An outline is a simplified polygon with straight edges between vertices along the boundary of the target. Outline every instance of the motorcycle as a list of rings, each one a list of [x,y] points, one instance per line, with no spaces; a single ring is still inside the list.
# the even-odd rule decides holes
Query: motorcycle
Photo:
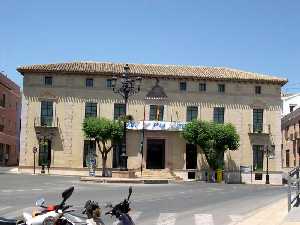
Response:
[[[67,220],[62,217],[66,213],[74,211],[72,210],[67,210],[72,207],[71,205],[67,205],[65,204],[72,194],[74,190],[74,187],[71,187],[67,189],[62,193],[62,202],[58,205],[48,205],[46,206],[44,205],[45,201],[44,199],[41,199],[36,202],[36,206],[40,207],[43,210],[35,212],[31,214],[27,212],[23,212],[23,216],[25,224],[28,225],[59,225],[63,224],[61,225],[69,224]]]
[[[107,215],[115,216],[118,220],[117,225],[135,225],[135,224],[129,214],[128,214],[131,209],[129,200],[131,196],[132,192],[132,188],[130,185],[129,190],[129,192],[128,197],[118,204],[114,206],[110,203],[105,207],[110,208],[112,209],[104,214]]]
[[[74,190],[74,187],[70,187],[63,192],[62,195],[63,200],[62,201],[59,205],[50,205],[46,206],[44,205],[45,201],[44,199],[40,199],[36,202],[36,206],[40,208],[42,210],[34,210],[30,213],[31,212],[23,212],[23,214],[22,218],[18,219],[10,219],[0,218],[0,225],[55,225],[66,225],[70,224],[68,220],[67,220],[62,216],[66,213],[74,211],[72,210],[67,210],[72,206],[70,205],[65,205],[66,201],[72,194]]]
[[[97,202],[89,200],[86,203],[82,212],[84,214],[88,217],[86,218],[72,213],[76,210],[68,210],[73,206],[69,205],[65,205],[66,201],[70,198],[74,190],[74,187],[70,187],[63,192],[62,195],[63,201],[58,205],[44,205],[45,201],[44,199],[40,199],[36,202],[36,206],[42,210],[37,211],[27,212],[23,212],[23,216],[22,219],[10,219],[0,218],[0,225],[76,225],[80,224],[89,225],[105,225],[101,219],[101,210]],[[117,225],[135,225],[132,219],[128,213],[130,210],[130,204],[129,200],[132,194],[132,187],[129,187],[129,192],[128,197],[118,204],[114,206],[110,203],[105,207],[112,209],[104,214],[114,216],[118,219]]]

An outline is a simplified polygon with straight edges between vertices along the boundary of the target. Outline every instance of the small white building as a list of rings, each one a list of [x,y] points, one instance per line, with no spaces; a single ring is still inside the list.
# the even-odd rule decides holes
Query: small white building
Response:
[[[284,117],[285,116],[291,112],[296,110],[296,109],[300,107],[300,93],[290,93],[288,94],[286,93],[281,95],[283,96],[281,97],[282,101],[282,115],[280,116]]]

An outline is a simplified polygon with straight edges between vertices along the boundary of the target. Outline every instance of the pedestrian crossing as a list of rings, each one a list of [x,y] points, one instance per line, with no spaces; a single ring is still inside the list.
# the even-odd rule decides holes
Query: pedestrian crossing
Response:
[[[184,213],[184,217],[180,212],[176,213],[162,212],[160,213],[158,212],[153,215],[151,214],[149,219],[149,215],[145,212],[137,211],[132,211],[129,213],[136,225],[142,224],[145,225],[238,225],[243,219],[243,215],[225,215],[202,213],[192,214],[188,214]],[[23,210],[15,210],[11,211],[13,207],[8,206],[4,207],[0,207],[0,217],[13,218],[17,216],[22,214]],[[110,224],[117,225],[118,223],[114,217],[101,216],[101,217],[105,224]]]
[[[216,215],[204,213],[202,214],[196,214],[184,216],[185,217],[180,216],[180,213],[159,213],[157,219],[154,218],[146,224],[143,220],[143,213],[138,211],[134,211],[136,212],[130,212],[130,216],[131,216],[136,225],[140,224],[159,225],[176,225],[187,224],[187,220],[188,222],[189,220],[188,225],[236,225],[243,220],[243,216],[241,215]],[[194,222],[189,222],[192,220]]]

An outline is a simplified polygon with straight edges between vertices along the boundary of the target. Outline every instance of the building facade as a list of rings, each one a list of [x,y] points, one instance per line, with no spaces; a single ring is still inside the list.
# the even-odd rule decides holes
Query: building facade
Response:
[[[167,171],[186,180],[192,172],[198,178],[203,178],[203,171],[207,166],[200,149],[187,143],[180,135],[180,131],[186,122],[195,119],[234,124],[240,136],[240,148],[236,151],[228,151],[225,157],[226,168],[233,171],[243,167],[243,182],[249,182],[253,171],[253,181],[264,182],[266,167],[265,147],[269,146],[274,149],[273,154],[269,161],[269,167],[271,184],[279,180],[281,168],[281,133],[280,128],[281,106],[281,86],[285,84],[288,80],[275,77],[225,68],[138,64],[129,64],[130,76],[141,76],[143,79],[140,92],[130,98],[128,104],[127,113],[133,116],[135,123],[128,125],[127,142],[128,167],[129,171],[139,171],[141,166],[147,171]],[[55,64],[24,66],[17,69],[24,77],[24,90],[22,114],[21,154],[20,169],[27,170],[32,169],[34,155],[32,149],[37,146],[36,164],[40,165],[44,162],[48,163],[53,171],[68,171],[68,174],[87,170],[87,158],[96,152],[97,158],[97,167],[101,168],[101,158],[94,141],[85,139],[82,129],[82,124],[85,117],[94,116],[115,119],[124,114],[123,99],[112,91],[112,75],[122,76],[124,64],[87,62],[76,62]],[[108,167],[118,169],[120,149],[116,146],[109,156]],[[143,159],[141,154],[142,130],[143,126],[145,129],[143,143]]]
[[[296,166],[300,166],[300,114],[300,110],[299,108],[294,111],[293,111],[282,118],[282,167],[286,173],[287,172]]]
[[[21,107],[20,88],[4,74],[0,73],[0,166],[11,166],[18,165],[19,160],[20,138],[20,117]]]
[[[282,117],[283,117],[294,111],[300,107],[300,93],[291,93],[289,94],[282,94]]]

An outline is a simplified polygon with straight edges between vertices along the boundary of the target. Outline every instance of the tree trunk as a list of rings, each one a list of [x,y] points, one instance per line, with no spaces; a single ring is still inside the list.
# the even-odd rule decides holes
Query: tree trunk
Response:
[[[102,158],[102,177],[106,177],[107,173],[106,174],[106,170],[107,156],[103,155]]]

